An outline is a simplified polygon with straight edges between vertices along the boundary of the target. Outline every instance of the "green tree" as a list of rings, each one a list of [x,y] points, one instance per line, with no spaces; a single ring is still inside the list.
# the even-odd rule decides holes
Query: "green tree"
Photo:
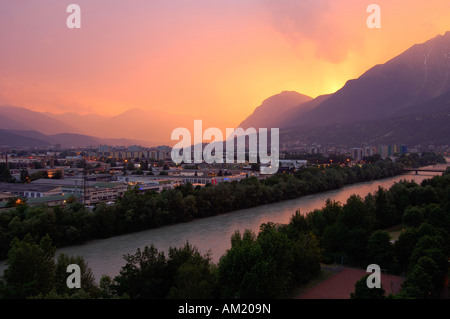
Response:
[[[77,289],[69,289],[66,282],[68,275],[67,271],[67,267],[72,264],[76,264],[80,267],[81,277],[81,288],[91,296],[96,297],[100,296],[100,291],[95,282],[95,278],[93,274],[91,269],[85,261],[83,257],[79,256],[70,256],[63,253],[59,253],[55,267],[55,289],[58,294],[66,294],[71,295],[77,292]]]
[[[416,228],[410,228],[412,229],[407,229],[401,232],[398,239],[394,245],[394,249],[396,258],[402,270],[406,270],[409,263],[409,259],[414,249],[419,238],[419,235]]]
[[[167,265],[169,276],[173,281],[167,298],[188,299],[198,299],[213,298],[215,293],[215,283],[216,285],[215,269],[211,263],[211,258],[209,253],[202,256],[196,247],[187,242],[182,248],[170,248],[168,254],[168,260]]]
[[[140,169],[144,171],[147,171],[149,168],[149,163],[146,159],[145,161],[141,160],[140,163]]]
[[[412,269],[403,283],[400,292],[397,297],[401,298],[428,299],[433,297],[432,293],[434,288],[433,285],[432,276],[426,272],[420,264],[416,264]]]
[[[388,191],[381,187],[379,187],[375,195],[375,206],[376,226],[377,228],[384,229],[389,227],[401,221],[397,216],[397,212],[395,206],[391,204],[389,193]]]
[[[152,244],[150,247],[145,246],[142,251],[138,248],[134,255],[127,254],[124,258],[127,264],[120,269],[120,274],[114,278],[113,290],[116,295],[122,295],[127,294],[134,299],[156,299],[165,298],[169,292],[170,286],[167,285],[167,281],[171,279],[167,274],[167,261],[163,252],[159,252]]]
[[[4,182],[9,183],[14,181],[14,179],[11,174],[9,169],[6,165],[6,163],[0,163],[0,182]]]
[[[367,250],[368,262],[372,264],[378,264],[382,268],[391,268],[393,261],[394,253],[394,249],[390,241],[390,236],[388,232],[384,230],[378,230],[371,235],[369,239]]]
[[[129,171],[133,171],[135,168],[134,163],[131,161],[129,161],[126,166],[126,170]]]
[[[35,242],[28,233],[22,241],[16,238],[12,241],[8,256],[6,263],[8,267],[4,272],[4,279],[5,285],[1,294],[6,298],[17,298],[22,299],[40,294],[47,294],[52,290],[54,283],[54,276],[55,264],[53,260],[54,254],[56,249],[52,245],[50,237],[47,235],[40,240],[39,245]]]
[[[355,291],[351,293],[350,298],[353,299],[385,299],[385,291],[382,286],[379,288],[369,288],[367,285],[367,280],[370,275],[371,274],[365,274],[361,279],[356,282],[355,287]]]
[[[356,227],[360,227],[366,230],[371,230],[375,223],[375,216],[368,208],[364,203],[364,201],[358,196],[353,195],[348,198],[347,203],[343,206],[342,211],[338,219],[338,222],[346,226],[347,228],[352,229]]]
[[[412,207],[408,207],[405,211],[402,217],[402,222],[406,225],[413,227],[417,227],[424,221],[424,217],[423,210],[420,208],[416,206]]]
[[[238,230],[231,236],[231,248],[220,258],[218,266],[218,282],[221,289],[221,296],[225,298],[266,298],[275,296],[274,291],[271,290],[272,278],[276,270],[275,265],[271,260],[266,257],[261,247],[256,240],[255,234],[249,230],[245,230],[242,236]]]

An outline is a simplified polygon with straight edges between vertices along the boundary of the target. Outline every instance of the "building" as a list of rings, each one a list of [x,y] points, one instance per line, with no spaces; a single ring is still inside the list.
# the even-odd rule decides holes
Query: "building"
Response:
[[[391,148],[386,145],[379,145],[377,150],[379,155],[383,158],[386,158],[390,156],[391,155],[390,150],[391,152]]]
[[[15,197],[15,196],[10,193],[6,192],[0,192],[0,203],[4,202],[8,202],[11,199]]]
[[[72,194],[60,194],[62,195],[57,195],[39,198],[34,198],[27,200],[27,204],[31,206],[40,205],[44,204],[50,207],[59,206],[64,206],[67,204],[67,200],[71,197],[74,196],[76,200],[80,201],[80,197],[79,196],[75,196]]]
[[[294,159],[290,160],[281,159],[283,160],[279,160],[279,172],[282,171],[287,171],[292,169],[296,169],[296,170],[303,166],[306,166],[307,162],[307,160],[298,160]]]
[[[13,183],[0,183],[0,193],[5,193],[10,194],[17,197],[30,198],[39,198],[57,195],[61,195],[62,194],[60,185],[42,185],[30,183],[25,184]]]
[[[373,156],[375,152],[373,147],[365,147],[364,152],[364,157],[369,157]]]
[[[106,145],[99,145],[98,148],[98,152],[101,153],[108,153],[113,149],[110,146]]]
[[[350,156],[356,161],[361,161],[364,156],[364,149],[360,148],[352,148],[350,151]]]

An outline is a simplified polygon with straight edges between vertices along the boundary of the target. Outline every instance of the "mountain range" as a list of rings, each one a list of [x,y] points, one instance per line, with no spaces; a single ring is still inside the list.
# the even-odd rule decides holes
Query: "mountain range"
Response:
[[[349,80],[341,89],[332,94],[320,96],[295,106],[290,105],[282,106],[282,99],[270,99],[278,101],[269,108],[261,106],[240,125],[246,128],[250,122],[255,127],[279,127],[284,139],[306,138],[309,142],[326,144],[327,141],[340,144],[352,140],[359,145],[371,141],[386,142],[395,138],[397,143],[438,143],[450,144],[450,125],[446,124],[450,118],[450,31],[424,43],[415,45],[396,57],[383,64],[374,66],[356,79]],[[258,109],[264,110],[267,121],[256,121],[262,117]],[[286,92],[281,92],[278,96],[283,96]],[[280,112],[285,107],[287,111]]]
[[[315,98],[293,91],[284,91],[266,99],[245,120],[240,123],[240,127],[271,128],[279,127],[281,143],[296,140],[302,140],[310,143],[360,145],[369,143],[442,144],[450,144],[450,67],[450,31],[433,38],[422,44],[417,44],[385,63],[372,67],[357,78],[349,80],[341,89],[332,94],[322,95]],[[99,144],[156,146],[170,143],[169,138],[174,127],[185,127],[195,119],[191,116],[171,114],[163,110],[151,111],[135,108],[114,116],[104,116],[93,114],[82,115],[75,113],[56,114],[32,111],[23,107],[7,106],[0,106],[0,146],[45,146],[59,144],[64,147],[95,145]]]
[[[83,147],[102,144],[113,145],[139,145],[148,147],[166,144],[168,140],[160,137],[165,136],[170,137],[172,125],[182,126],[187,119],[193,124],[193,118],[180,115],[174,115],[161,111],[148,111],[136,108],[128,110],[118,115],[109,117],[95,114],[87,114],[83,115],[75,113],[54,114],[47,112],[37,112],[21,107],[17,107],[9,106],[0,106],[0,119],[1,125],[0,146],[19,147],[45,147],[52,145],[59,144],[63,147]],[[167,125],[170,120],[171,126]]]

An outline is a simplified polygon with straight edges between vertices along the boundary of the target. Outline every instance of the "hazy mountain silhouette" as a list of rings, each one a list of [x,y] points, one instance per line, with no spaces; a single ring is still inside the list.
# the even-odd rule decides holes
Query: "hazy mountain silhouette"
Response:
[[[122,145],[126,146],[133,145],[151,146],[147,142],[139,140],[106,138],[100,138],[86,135],[70,133],[62,133],[51,135],[46,135],[36,131],[26,130],[0,130],[0,146],[15,147],[29,147],[34,148],[54,146],[58,144],[63,148],[96,146],[99,145]]]
[[[24,147],[47,147],[51,145],[48,141],[32,137],[28,134],[21,135],[11,131],[0,129],[0,147],[15,147],[19,148]],[[39,134],[41,133],[35,132]]]
[[[45,111],[44,115],[48,116],[68,125],[74,127],[78,129],[80,133],[87,134],[92,134],[93,132],[92,128],[97,126],[100,122],[104,121],[108,117],[100,115],[91,113],[92,114],[80,114],[72,112],[65,113],[61,114],[57,114],[46,112]]]
[[[251,127],[258,129],[259,128],[269,128],[276,127],[274,123],[275,119],[287,113],[294,108],[298,109],[301,106],[314,99],[310,97],[293,91],[285,91],[270,97],[263,101],[261,105],[256,108],[253,113],[244,120],[238,127],[245,128],[245,129]],[[308,111],[308,108],[304,109]]]
[[[80,130],[72,126],[41,113],[26,109],[22,107],[11,106],[0,106],[0,117],[1,129],[34,130],[46,134],[71,133],[80,133]]]
[[[83,115],[75,113],[54,114],[47,112],[40,113],[20,107],[8,106],[1,106],[0,113],[1,129],[8,130],[31,131],[45,135],[45,138],[41,136],[31,136],[47,143],[78,146],[85,145],[95,145],[99,140],[114,145],[127,145],[131,142],[138,142],[143,146],[155,146],[169,143],[172,131],[175,127],[184,127],[188,124],[193,125],[194,116],[175,115],[162,111],[151,111],[135,108],[126,111],[115,116],[108,117],[95,114],[89,114]],[[58,137],[57,134],[65,134]],[[78,137],[79,143],[75,143]]]

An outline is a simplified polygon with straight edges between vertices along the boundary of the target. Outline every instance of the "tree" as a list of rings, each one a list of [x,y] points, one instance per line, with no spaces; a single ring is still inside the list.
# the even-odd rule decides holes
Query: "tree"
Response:
[[[165,161],[163,159],[159,159],[157,162],[157,166],[159,167],[163,167],[165,165]]]
[[[149,169],[149,163],[146,159],[145,161],[141,160],[140,163],[140,169],[144,171],[150,170]]]
[[[91,269],[85,261],[83,257],[79,256],[69,256],[63,253],[60,253],[57,260],[55,267],[55,291],[59,294],[66,294],[71,295],[78,291],[76,290],[68,288],[66,282],[68,275],[67,271],[67,267],[71,264],[75,264],[80,267],[81,277],[81,288],[91,296],[100,296],[100,290],[96,285],[94,276]]]
[[[412,269],[405,280],[402,285],[401,290],[398,296],[400,298],[429,299],[433,297],[432,293],[433,289],[433,285],[432,276],[426,272],[420,264],[416,264]]]
[[[135,167],[133,162],[131,161],[127,163],[126,168],[127,171],[133,171]]]
[[[263,298],[274,297],[274,292],[271,288],[272,279],[276,270],[275,265],[271,260],[266,257],[260,245],[257,243],[255,234],[250,230],[246,230],[242,236],[238,230],[231,237],[231,248],[220,258],[218,266],[218,282],[221,289],[221,295],[225,298]]]
[[[30,181],[30,176],[28,170],[24,169],[22,171],[21,169],[20,177],[20,181],[23,183],[29,183]]]
[[[402,270],[406,270],[409,263],[409,259],[414,249],[419,238],[419,235],[416,228],[411,228],[404,231],[400,233],[398,240],[394,243],[394,249],[396,258]]]
[[[375,221],[375,216],[368,208],[364,203],[362,199],[358,196],[353,195],[348,198],[347,203],[343,206],[342,211],[337,221],[350,229],[352,229],[356,227],[360,227],[367,230],[371,230],[373,228]]]
[[[6,163],[0,163],[0,182],[4,182],[9,183],[14,181],[14,179],[11,174],[9,169],[6,165]]]
[[[378,264],[382,268],[389,268],[392,266],[394,251],[392,244],[390,242],[390,236],[388,232],[384,230],[379,230],[374,232],[369,239],[367,250],[368,262],[371,264]]]
[[[365,274],[361,279],[356,282],[355,287],[355,291],[351,293],[350,299],[384,299],[385,297],[385,291],[382,286],[379,288],[369,288],[367,285],[367,280],[370,275],[371,274]]]
[[[377,228],[384,229],[389,227],[401,221],[397,217],[396,211],[396,207],[390,203],[389,193],[383,187],[379,187],[375,195],[375,204],[376,226]]]
[[[417,227],[423,222],[424,218],[423,210],[420,208],[416,206],[412,207],[408,207],[405,211],[402,217],[403,224],[413,227]]]
[[[167,298],[188,299],[198,299],[213,298],[215,293],[216,276],[214,267],[212,267],[210,254],[209,252],[202,256],[196,247],[187,242],[182,248],[170,248],[168,254],[168,259],[167,266],[169,275],[172,281],[170,290]]]
[[[40,240],[38,245],[28,233],[22,241],[16,238],[12,241],[10,249],[8,253],[8,258],[6,262],[8,267],[4,272],[4,276],[5,286],[0,294],[7,298],[16,298],[23,299],[30,296],[34,296],[41,293],[46,294],[50,292],[54,284],[54,275],[55,265],[53,259],[56,248],[52,246],[50,237],[47,235]]]
[[[120,274],[114,278],[114,282],[113,289],[116,295],[121,295],[127,294],[134,299],[152,299],[165,298],[169,292],[170,286],[167,285],[167,281],[170,279],[167,274],[167,261],[163,252],[159,252],[152,244],[150,247],[145,246],[142,251],[138,248],[134,255],[127,254],[124,258],[127,264],[120,269]]]

